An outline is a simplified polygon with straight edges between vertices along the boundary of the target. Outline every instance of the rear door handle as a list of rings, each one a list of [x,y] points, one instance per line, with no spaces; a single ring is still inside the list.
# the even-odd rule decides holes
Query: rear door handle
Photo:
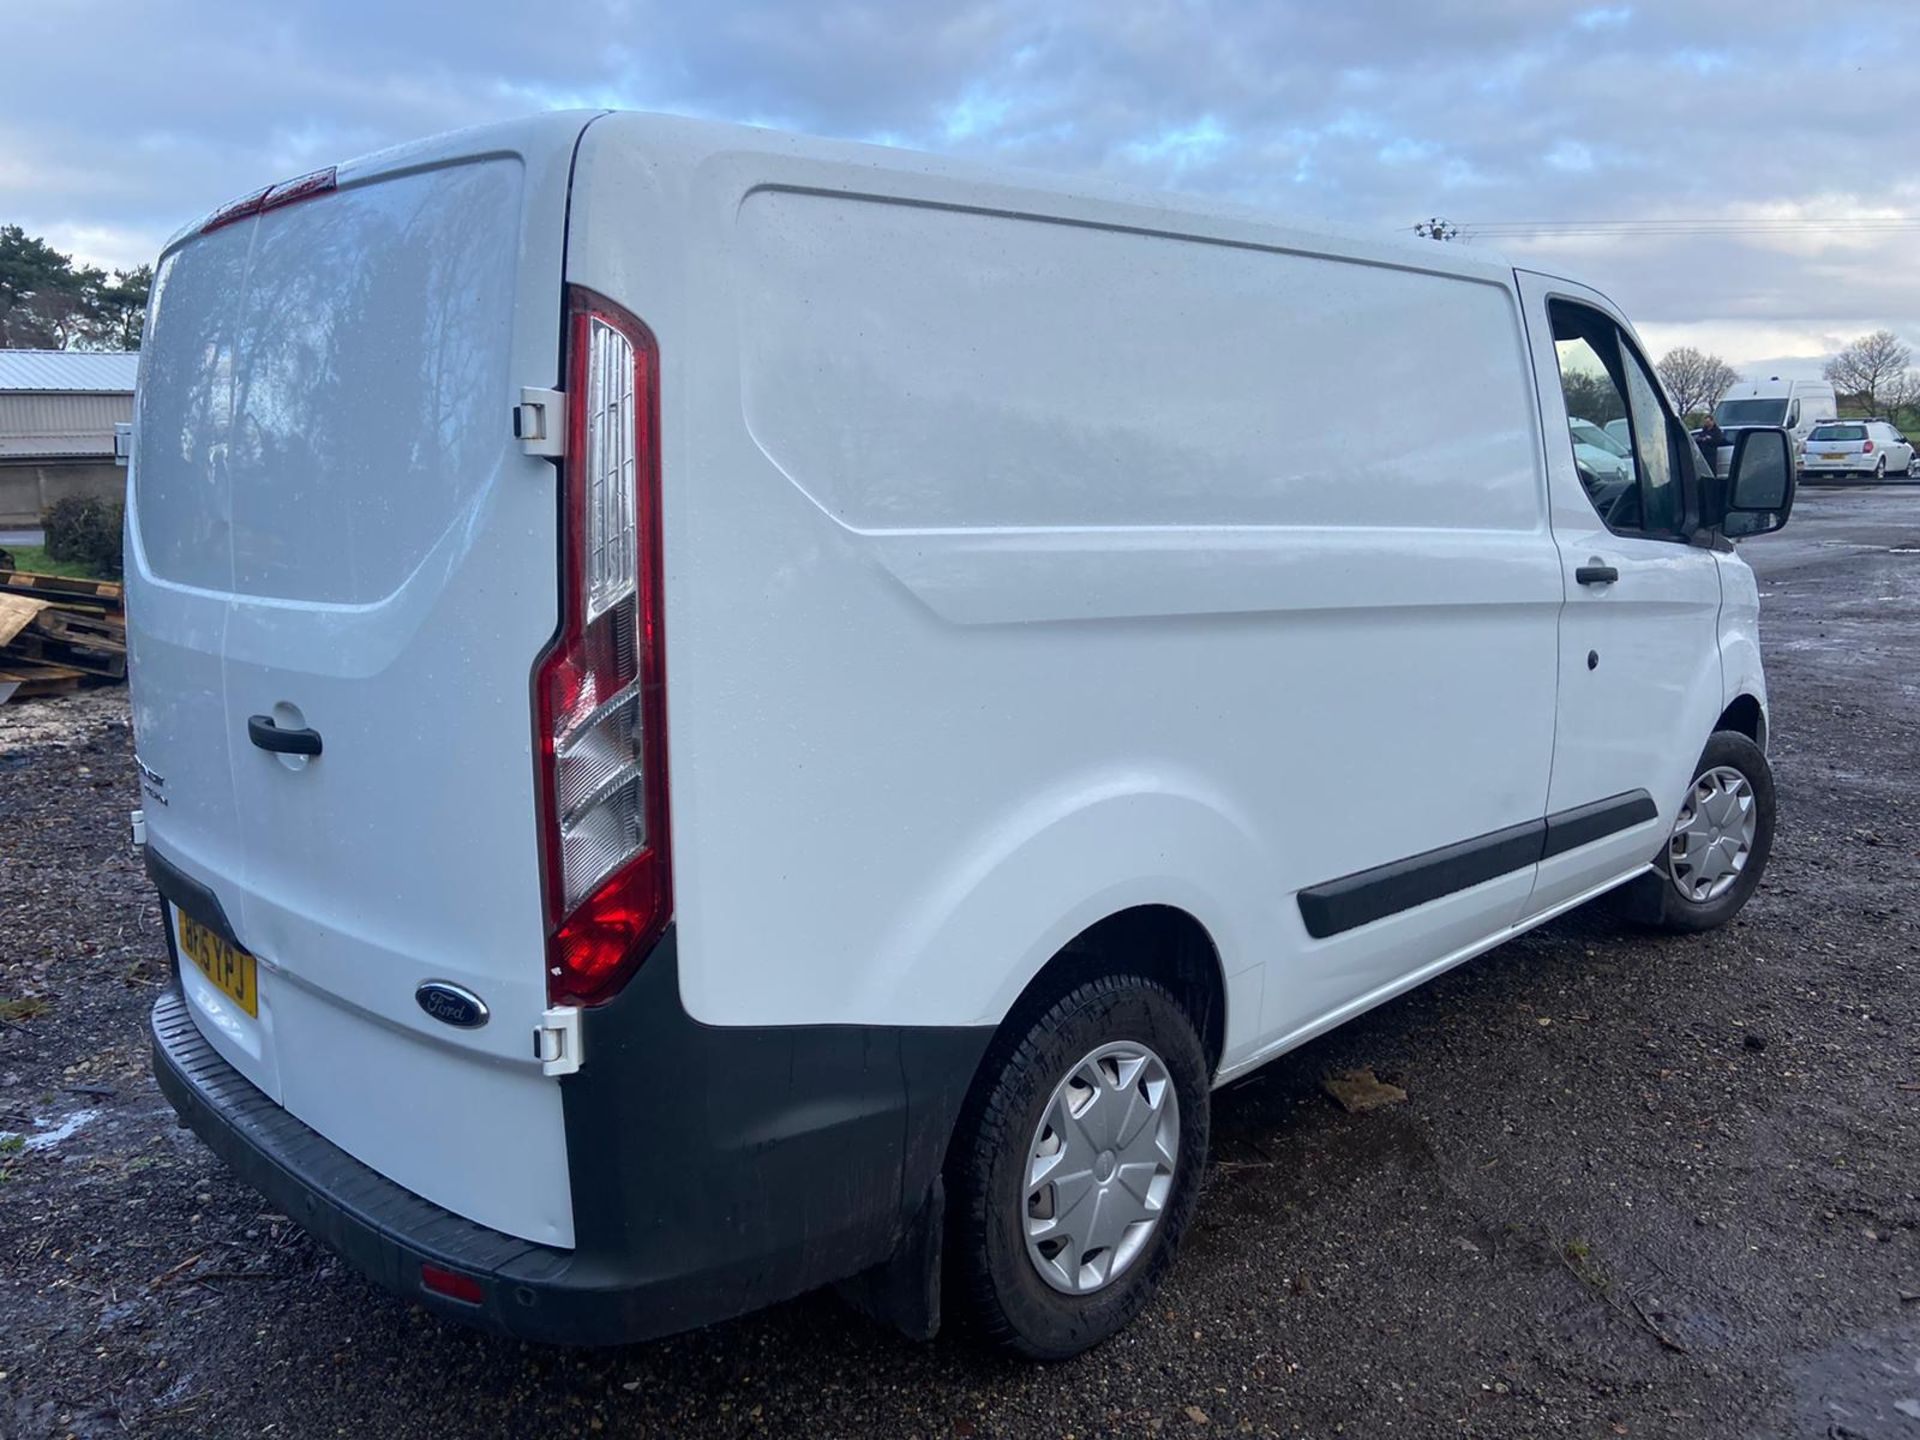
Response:
[[[272,753],[293,755],[318,756],[322,751],[322,740],[319,732],[311,728],[281,728],[270,715],[253,715],[247,720],[248,737],[256,747]]]
[[[1611,584],[1618,580],[1620,574],[1614,565],[1594,563],[1580,566],[1576,569],[1575,576],[1577,583],[1584,585],[1594,585]]]

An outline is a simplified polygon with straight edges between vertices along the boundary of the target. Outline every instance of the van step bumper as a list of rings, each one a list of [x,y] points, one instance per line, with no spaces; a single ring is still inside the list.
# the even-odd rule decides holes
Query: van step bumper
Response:
[[[625,1344],[714,1323],[868,1271],[912,1269],[930,1237],[920,1235],[956,1115],[992,1029],[922,1030],[845,1026],[736,1031],[699,1025],[678,1004],[676,949],[672,930],[620,997],[588,1015],[588,1064],[563,1084],[578,1248],[569,1251],[519,1239],[474,1223],[412,1193],[350,1156],[279,1106],[218,1055],[198,1030],[176,980],[157,1000],[150,1017],[155,1071],[161,1089],[189,1127],[243,1180],[369,1278],[447,1318],[528,1340],[575,1345]],[[480,1300],[470,1304],[423,1287],[423,1264],[478,1281]]]
[[[245,1182],[356,1268],[389,1289],[457,1319],[527,1338],[593,1343],[599,1328],[590,1296],[577,1297],[556,1281],[571,1253],[518,1239],[473,1223],[411,1193],[350,1156],[282,1109],[218,1055],[195,1026],[178,985],[169,987],[152,1007],[151,1024],[155,1072],[160,1088],[188,1126]],[[461,1303],[422,1288],[423,1263],[482,1280],[483,1300],[479,1305]]]

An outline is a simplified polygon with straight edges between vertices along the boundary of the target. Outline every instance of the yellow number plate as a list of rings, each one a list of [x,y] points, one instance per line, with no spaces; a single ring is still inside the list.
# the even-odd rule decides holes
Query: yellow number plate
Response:
[[[258,1017],[257,967],[255,956],[228,943],[206,927],[181,912],[179,916],[180,949],[207,977],[221,991],[237,1003],[251,1016]]]
[[[1823,452],[1820,458],[1824,460],[1833,461],[1841,460],[1845,458],[1844,452]]]

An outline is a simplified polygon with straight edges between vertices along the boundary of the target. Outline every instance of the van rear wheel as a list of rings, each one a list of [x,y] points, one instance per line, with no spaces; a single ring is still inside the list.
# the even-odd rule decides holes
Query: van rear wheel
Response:
[[[1757,887],[1770,854],[1775,822],[1775,789],[1768,760],[1755,742],[1739,732],[1719,731],[1710,738],[1656,864],[1658,872],[1633,883],[1639,917],[1660,929],[1678,933],[1695,933],[1719,927],[1740,911]]]
[[[1000,1066],[984,1076],[954,1158],[957,1287],[985,1339],[1029,1358],[1054,1361],[1080,1353],[1120,1330],[1138,1314],[1166,1275],[1197,1198],[1208,1137],[1209,1101],[1205,1055],[1192,1020],[1167,989],[1142,977],[1118,974],[1084,982],[1063,996],[997,1052]]]

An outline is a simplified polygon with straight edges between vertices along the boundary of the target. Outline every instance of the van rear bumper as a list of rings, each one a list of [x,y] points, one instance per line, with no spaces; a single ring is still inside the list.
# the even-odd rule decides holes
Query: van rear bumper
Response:
[[[577,1247],[562,1251],[480,1226],[417,1196],[350,1156],[269,1099],[215,1052],[195,1026],[177,982],[156,1001],[150,1023],[159,1086],[187,1124],[246,1182],[370,1279],[449,1318],[529,1340],[578,1345],[621,1344],[696,1328],[879,1268],[915,1252],[955,1119],[991,1028],[805,1027],[759,1030],[706,1027],[679,1007],[674,937],[671,931],[620,997],[584,1016],[584,1068],[562,1080]],[[424,1287],[423,1264],[477,1280],[481,1299],[468,1304]]]

